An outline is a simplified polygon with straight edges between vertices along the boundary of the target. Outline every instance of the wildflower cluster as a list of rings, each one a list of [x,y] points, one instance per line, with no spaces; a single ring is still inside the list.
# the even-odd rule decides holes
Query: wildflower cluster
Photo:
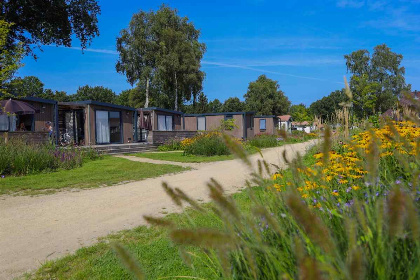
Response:
[[[292,178],[285,178],[280,174],[273,174],[272,179],[274,188],[279,191],[283,191],[289,186],[294,186],[303,198],[307,200],[314,207],[322,209],[324,205],[351,205],[354,198],[367,198],[371,196],[387,195],[386,182],[377,175],[375,188],[365,178],[368,174],[368,156],[377,153],[378,169],[383,164],[388,164],[387,170],[394,170],[392,175],[397,178],[408,176],[400,170],[395,170],[395,166],[399,166],[396,157],[397,154],[407,157],[413,157],[419,154],[420,128],[410,122],[395,122],[382,127],[354,135],[347,144],[340,143],[337,148],[326,153],[317,153],[313,157],[316,161],[313,167],[299,167],[295,169],[299,176]],[[400,181],[398,178],[395,182]]]

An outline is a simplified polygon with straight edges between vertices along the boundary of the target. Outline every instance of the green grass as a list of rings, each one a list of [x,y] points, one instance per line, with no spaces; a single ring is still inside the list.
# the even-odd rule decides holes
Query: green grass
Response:
[[[73,254],[63,258],[45,263],[39,270],[30,275],[26,275],[28,279],[133,279],[131,275],[125,270],[109,245],[115,241],[125,246],[138,260],[148,279],[156,279],[169,277],[165,279],[175,279],[174,276],[192,276],[207,279],[213,279],[218,278],[214,273],[206,257],[195,248],[187,248],[187,250],[196,256],[191,258],[193,267],[186,265],[181,257],[178,248],[168,239],[166,229],[155,227],[141,226],[131,230],[126,230],[103,238],[95,245],[79,249]],[[211,203],[203,206],[210,210],[205,214],[189,209],[180,214],[171,214],[166,217],[181,227],[194,225],[195,227],[222,228],[222,223],[210,209]],[[249,211],[250,200],[248,194],[244,191],[233,196],[238,206],[244,211]]]
[[[175,276],[198,277],[198,279],[219,279],[221,275],[216,275],[208,258],[199,249],[191,247],[186,248],[191,254],[191,266],[186,265],[177,246],[173,245],[168,237],[168,233],[166,229],[153,226],[141,226],[131,230],[126,230],[101,238],[99,242],[92,246],[79,249],[73,254],[57,260],[47,262],[32,274],[26,275],[27,279],[134,279],[125,269],[111,247],[112,242],[117,242],[125,247],[138,261],[148,279],[176,279]],[[179,214],[171,214],[165,217],[181,228],[192,227],[199,228],[223,228],[223,224],[213,210],[214,204],[208,203],[202,206],[207,209],[204,213],[189,209]],[[250,213],[252,205],[248,188],[232,196],[236,204],[243,213]],[[315,151],[315,147],[303,159],[305,165],[313,165],[312,155]],[[261,187],[252,188],[253,196],[263,196],[268,193]],[[162,155],[167,153],[158,153]]]
[[[16,177],[7,177],[0,180],[0,194],[9,194],[13,193],[26,194],[32,194],[53,192],[60,189],[69,188],[91,188],[112,185],[127,181],[135,181],[158,176],[169,173],[179,172],[187,169],[178,166],[170,165],[160,165],[145,163],[135,162],[120,158],[105,156],[102,160],[90,161],[84,163],[82,167],[69,170],[60,170],[56,172],[46,173]]]
[[[176,162],[193,163],[212,162],[219,161],[230,160],[234,159],[234,155],[230,155],[208,156],[186,155],[185,156],[183,152],[161,152],[157,153],[141,153],[133,154],[138,157],[153,159],[156,160],[172,161]]]

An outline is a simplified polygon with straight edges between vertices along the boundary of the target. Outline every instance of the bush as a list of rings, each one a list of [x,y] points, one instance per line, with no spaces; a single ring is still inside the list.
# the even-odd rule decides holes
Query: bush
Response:
[[[24,142],[19,140],[13,139],[8,142],[8,144],[0,143],[0,175],[25,175],[51,171],[62,168],[63,169],[70,169],[80,167],[84,160],[95,160],[102,157],[96,150],[89,148],[78,149],[74,148],[58,148],[51,144],[35,145],[28,145]]]
[[[195,137],[192,141],[190,140],[188,145],[185,146],[184,153],[188,155],[199,155],[206,156],[225,155],[229,155],[230,151],[223,140],[220,134],[216,133],[207,133],[205,134],[201,134]]]
[[[176,138],[172,138],[165,142],[165,144],[159,146],[158,149],[160,151],[172,151],[183,150],[184,147],[182,146],[181,141],[181,140]]]
[[[256,136],[252,139],[248,141],[248,144],[255,147],[260,148],[276,147],[278,144],[278,136],[274,135],[268,135],[262,134]]]

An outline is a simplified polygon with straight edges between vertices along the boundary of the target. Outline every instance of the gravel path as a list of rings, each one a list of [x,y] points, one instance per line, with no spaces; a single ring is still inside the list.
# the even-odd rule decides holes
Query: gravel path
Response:
[[[225,188],[227,192],[232,193],[241,189],[244,185],[249,170],[240,160],[231,160],[197,165],[196,169],[176,174],[134,182],[128,184],[95,189],[83,190],[79,192],[61,192],[53,194],[34,197],[24,196],[11,197],[7,196],[0,197],[0,279],[11,279],[36,268],[45,261],[57,258],[73,252],[79,248],[96,242],[97,238],[119,230],[128,229],[144,224],[143,215],[158,215],[164,212],[175,212],[179,211],[164,192],[160,182],[165,181],[171,186],[181,188],[193,198],[208,201],[208,191],[205,184],[212,177],[219,181]],[[312,141],[263,150],[264,159],[270,163],[285,167],[282,157],[282,153],[285,149],[290,160],[298,152],[303,154],[309,146],[314,144],[316,140]],[[257,154],[250,157],[254,164],[261,156]]]

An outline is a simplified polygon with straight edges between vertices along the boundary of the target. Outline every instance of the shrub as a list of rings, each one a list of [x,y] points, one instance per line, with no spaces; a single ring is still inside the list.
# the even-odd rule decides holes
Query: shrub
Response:
[[[219,133],[207,133],[196,136],[192,141],[189,141],[189,144],[185,146],[184,153],[188,155],[201,155],[206,156],[225,155],[229,155],[230,151],[223,140]]]
[[[184,147],[182,146],[181,141],[181,140],[177,138],[173,138],[168,140],[164,143],[165,144],[159,146],[158,149],[160,151],[172,151],[183,150]]]
[[[276,147],[278,144],[278,136],[274,135],[270,135],[262,134],[256,136],[252,139],[248,141],[248,144],[255,147],[260,148]]]
[[[6,144],[2,142],[0,145],[0,175],[24,175],[52,171],[60,168],[65,169],[70,169],[80,167],[84,160],[95,160],[102,157],[96,150],[89,148],[84,148],[80,149],[74,148],[58,148],[51,144],[35,145],[28,145],[24,142],[17,139],[12,139]]]

